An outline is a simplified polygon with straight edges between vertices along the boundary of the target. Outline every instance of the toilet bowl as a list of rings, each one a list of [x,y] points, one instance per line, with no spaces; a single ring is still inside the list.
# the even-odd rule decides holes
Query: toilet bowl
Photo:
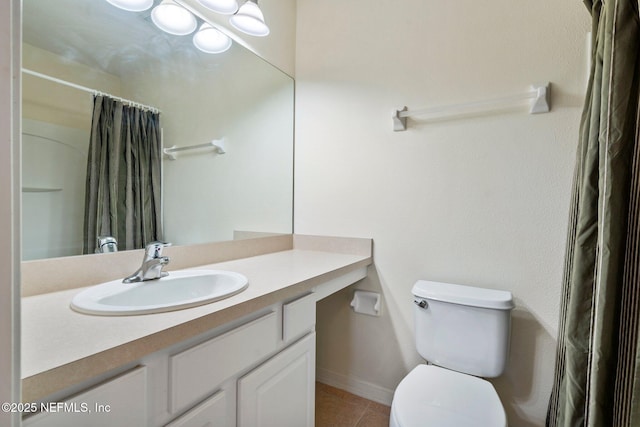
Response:
[[[511,312],[514,306],[511,292],[493,290],[420,280],[413,287],[415,307],[414,312],[417,351],[431,364],[418,365],[401,381],[395,391],[391,408],[390,427],[507,427],[505,412],[499,397],[491,383],[480,377],[496,377],[503,374],[508,356]]]

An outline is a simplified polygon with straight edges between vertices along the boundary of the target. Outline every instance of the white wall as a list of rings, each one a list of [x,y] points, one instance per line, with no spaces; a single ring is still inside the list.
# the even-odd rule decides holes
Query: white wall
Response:
[[[512,290],[515,298],[510,366],[504,376],[493,381],[507,409],[510,426],[543,425],[552,380],[565,238],[572,173],[586,73],[586,36],[590,19],[581,1],[514,2],[510,0],[437,2],[431,0],[377,1],[299,0],[297,7],[296,94],[295,233],[373,237],[375,266],[359,287],[379,291],[384,295],[384,315],[379,318],[351,314],[348,304],[352,289],[331,297],[318,307],[318,377],[386,401],[401,378],[422,359],[414,351],[411,288],[418,278]],[[505,96],[527,91],[531,83],[552,81],[553,112],[536,116],[514,111],[433,123],[410,120],[408,132],[392,133],[391,111],[405,104],[413,109]]]
[[[20,313],[19,298],[19,256],[20,252],[19,237],[19,175],[19,152],[18,145],[20,125],[19,117],[20,93],[20,51],[18,42],[20,31],[20,1],[0,0],[0,402],[20,402],[19,317]],[[0,426],[19,426],[20,414],[0,411]]]

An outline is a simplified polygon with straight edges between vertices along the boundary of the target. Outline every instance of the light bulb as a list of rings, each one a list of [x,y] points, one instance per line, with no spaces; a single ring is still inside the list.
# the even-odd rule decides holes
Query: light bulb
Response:
[[[256,2],[256,0],[247,0],[239,9],[237,13],[230,18],[230,24],[237,29],[247,34],[254,36],[264,36],[268,35],[270,31],[268,27],[265,23],[263,14]]]
[[[238,11],[238,4],[236,0],[198,0],[199,3],[205,7],[217,13],[225,15],[232,15]]]
[[[203,23],[198,31],[193,38],[193,44],[200,50],[206,53],[210,53],[215,54],[225,52],[231,47],[232,43],[231,39],[220,31],[207,23]]]
[[[172,0],[163,0],[160,4],[153,9],[151,13],[151,19],[156,26],[167,33],[175,35],[186,35],[191,33],[197,28],[197,21],[193,14]]]

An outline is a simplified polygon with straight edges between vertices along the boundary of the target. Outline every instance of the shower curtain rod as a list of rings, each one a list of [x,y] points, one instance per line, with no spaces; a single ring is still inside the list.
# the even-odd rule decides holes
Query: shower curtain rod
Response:
[[[400,110],[394,110],[393,117],[393,131],[405,131],[407,128],[407,117],[433,115],[433,117],[426,117],[427,120],[431,118],[442,119],[451,116],[458,116],[464,114],[480,113],[490,111],[500,110],[506,107],[518,106],[522,101],[531,100],[529,113],[534,114],[545,113],[550,111],[550,83],[538,85],[532,85],[532,90],[520,94],[498,98],[462,104],[448,105],[409,111],[406,106]]]
[[[162,113],[158,108],[127,99],[112,95],[108,93],[84,86],[73,83],[35,71],[26,68],[22,68],[23,73],[47,80],[79,90],[90,93],[94,95],[107,96],[130,106],[134,106],[139,108],[148,110],[155,113]]]

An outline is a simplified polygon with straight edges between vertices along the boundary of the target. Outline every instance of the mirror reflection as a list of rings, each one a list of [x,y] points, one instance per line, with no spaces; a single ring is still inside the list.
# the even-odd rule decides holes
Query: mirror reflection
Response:
[[[23,199],[22,216],[24,260],[93,253],[98,245],[98,236],[115,238],[119,250],[141,247],[150,240],[163,239],[179,245],[234,239],[246,232],[292,233],[293,143],[293,79],[236,43],[221,54],[207,54],[195,48],[190,36],[170,36],[152,25],[149,11],[134,13],[117,9],[104,0],[23,0]],[[158,177],[148,172],[157,161]],[[135,149],[137,135],[144,135],[143,142]],[[114,250],[113,241],[107,240],[104,249]],[[114,133],[121,140],[104,142]],[[167,155],[162,150],[172,147],[179,149]],[[153,216],[144,209],[155,205]],[[95,115],[113,109],[110,116]],[[158,129],[150,125],[157,115]],[[157,142],[148,141],[155,131]],[[126,133],[122,127],[135,129]]]

